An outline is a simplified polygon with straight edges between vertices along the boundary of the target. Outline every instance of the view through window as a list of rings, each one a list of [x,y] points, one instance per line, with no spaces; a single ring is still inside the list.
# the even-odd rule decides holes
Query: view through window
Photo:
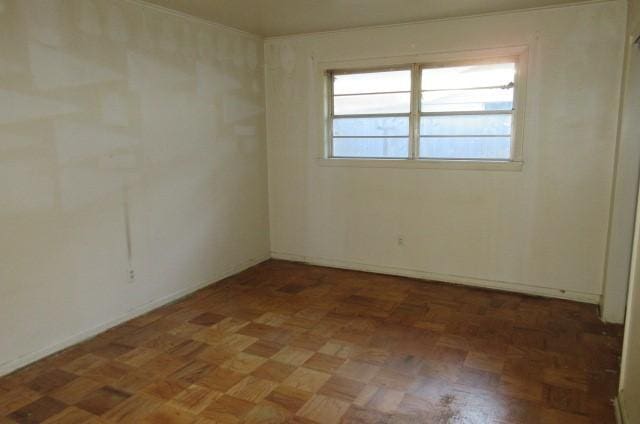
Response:
[[[512,147],[516,62],[512,60],[495,63],[479,63],[440,66],[414,65],[404,68],[351,72],[331,72],[331,135],[330,157],[346,158],[485,160],[510,160]]]

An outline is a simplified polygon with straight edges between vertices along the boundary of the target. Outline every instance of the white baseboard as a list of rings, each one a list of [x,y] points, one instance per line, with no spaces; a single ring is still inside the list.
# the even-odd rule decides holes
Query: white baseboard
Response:
[[[289,253],[271,251],[271,258],[302,262],[321,266],[370,272],[408,277],[427,280],[438,281],[484,288],[514,292],[545,297],[557,298],[593,304],[599,304],[601,296],[597,294],[556,289],[541,286],[501,281],[495,281],[463,276],[443,274],[419,270],[380,265],[376,265],[336,259],[303,256]]]
[[[548,297],[564,299],[597,304],[600,300],[600,295],[588,293],[577,292],[509,282],[485,280],[476,278],[435,273],[419,270],[369,264],[333,259],[305,256],[281,252],[271,252],[271,256],[267,255],[247,261],[224,271],[210,280],[189,287],[169,295],[149,302],[132,309],[119,317],[74,335],[60,342],[0,364],[0,377],[45,357],[88,339],[106,330],[180,298],[271,258],[308,263],[315,265],[393,275],[487,288]]]
[[[119,317],[74,335],[60,342],[46,347],[37,351],[26,354],[12,360],[0,364],[0,377],[32,363],[38,360],[60,351],[97,335],[119,324],[132,319],[150,311],[164,305],[186,296],[196,291],[242,271],[269,259],[269,255],[263,255],[263,256],[249,260],[221,272],[210,280],[196,284],[166,296],[156,299],[132,309]]]

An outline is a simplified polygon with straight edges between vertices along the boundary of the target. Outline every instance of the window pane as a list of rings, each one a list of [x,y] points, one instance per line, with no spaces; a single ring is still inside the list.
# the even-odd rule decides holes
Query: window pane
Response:
[[[346,94],[373,93],[396,91],[410,91],[411,77],[409,69],[408,70],[392,71],[374,72],[354,74],[339,74],[334,76],[334,84],[333,91],[334,95]]]
[[[408,138],[390,138],[386,139],[382,138],[333,138],[333,157],[354,158],[408,158]]]
[[[489,114],[485,115],[459,115],[437,116],[421,116],[420,131],[421,136],[466,135],[498,135],[509,136],[511,133],[511,114],[502,114],[496,115]]]
[[[430,138],[420,138],[420,158],[448,159],[489,159],[506,160],[510,159],[511,137],[486,137]]]
[[[341,96],[334,97],[334,115],[340,115],[377,114],[380,113],[409,113],[410,109],[410,93],[395,93],[391,94],[357,95]]]
[[[408,137],[409,133],[409,117],[374,117],[372,118],[336,118],[333,122],[333,136],[404,136]]]
[[[422,92],[422,101],[421,108],[422,112],[474,111],[497,110],[512,110],[513,106],[513,98],[514,92],[512,87],[508,89],[491,89],[457,90],[429,91]]]
[[[491,64],[447,67],[431,68],[424,68],[422,72],[422,90],[435,90],[505,86],[514,82],[515,70],[515,63],[499,63],[497,64]]]

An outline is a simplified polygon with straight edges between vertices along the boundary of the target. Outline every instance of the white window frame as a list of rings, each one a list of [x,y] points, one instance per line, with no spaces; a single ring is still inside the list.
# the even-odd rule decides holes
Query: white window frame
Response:
[[[391,167],[490,170],[521,170],[523,166],[523,149],[525,102],[528,65],[528,48],[523,46],[504,48],[440,54],[421,55],[398,58],[377,58],[347,61],[330,61],[317,63],[315,67],[316,85],[322,90],[317,96],[322,103],[317,105],[320,111],[322,140],[317,163],[322,166]],[[419,121],[421,117],[431,113],[421,113],[421,77],[423,68],[495,63],[514,62],[516,67],[516,77],[514,81],[514,95],[512,115],[511,148],[511,158],[506,160],[486,159],[459,159],[419,158]],[[341,158],[332,156],[333,136],[333,112],[332,74],[370,72],[399,69],[412,71],[411,94],[409,149],[409,158]],[[474,115],[495,113],[493,112],[473,112]],[[494,112],[504,114],[510,111]],[[458,114],[446,112],[447,115]]]

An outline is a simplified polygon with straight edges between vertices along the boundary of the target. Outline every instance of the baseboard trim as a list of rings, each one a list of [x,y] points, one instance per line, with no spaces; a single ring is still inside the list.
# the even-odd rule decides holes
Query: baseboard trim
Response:
[[[621,393],[620,392],[613,401],[614,405],[614,408],[615,416],[617,424],[626,424],[631,422],[626,419],[625,411],[622,399]]]
[[[314,265],[336,268],[370,272],[408,277],[426,280],[438,281],[497,290],[521,293],[525,294],[562,299],[594,304],[599,304],[601,296],[597,294],[563,290],[540,286],[501,281],[495,281],[463,276],[443,274],[419,270],[380,265],[376,265],[330,258],[313,257],[281,252],[271,251],[271,257],[277,259],[302,262]]]
[[[137,317],[157,308],[172,302],[188,295],[198,290],[218,282],[228,277],[238,273],[267,260],[270,259],[270,255],[264,255],[257,258],[253,258],[219,273],[211,279],[191,286],[134,308],[117,318],[86,330],[72,336],[59,343],[54,344],[34,352],[29,353],[12,360],[0,364],[0,377],[19,369],[55,353],[93,337],[119,324]]]

